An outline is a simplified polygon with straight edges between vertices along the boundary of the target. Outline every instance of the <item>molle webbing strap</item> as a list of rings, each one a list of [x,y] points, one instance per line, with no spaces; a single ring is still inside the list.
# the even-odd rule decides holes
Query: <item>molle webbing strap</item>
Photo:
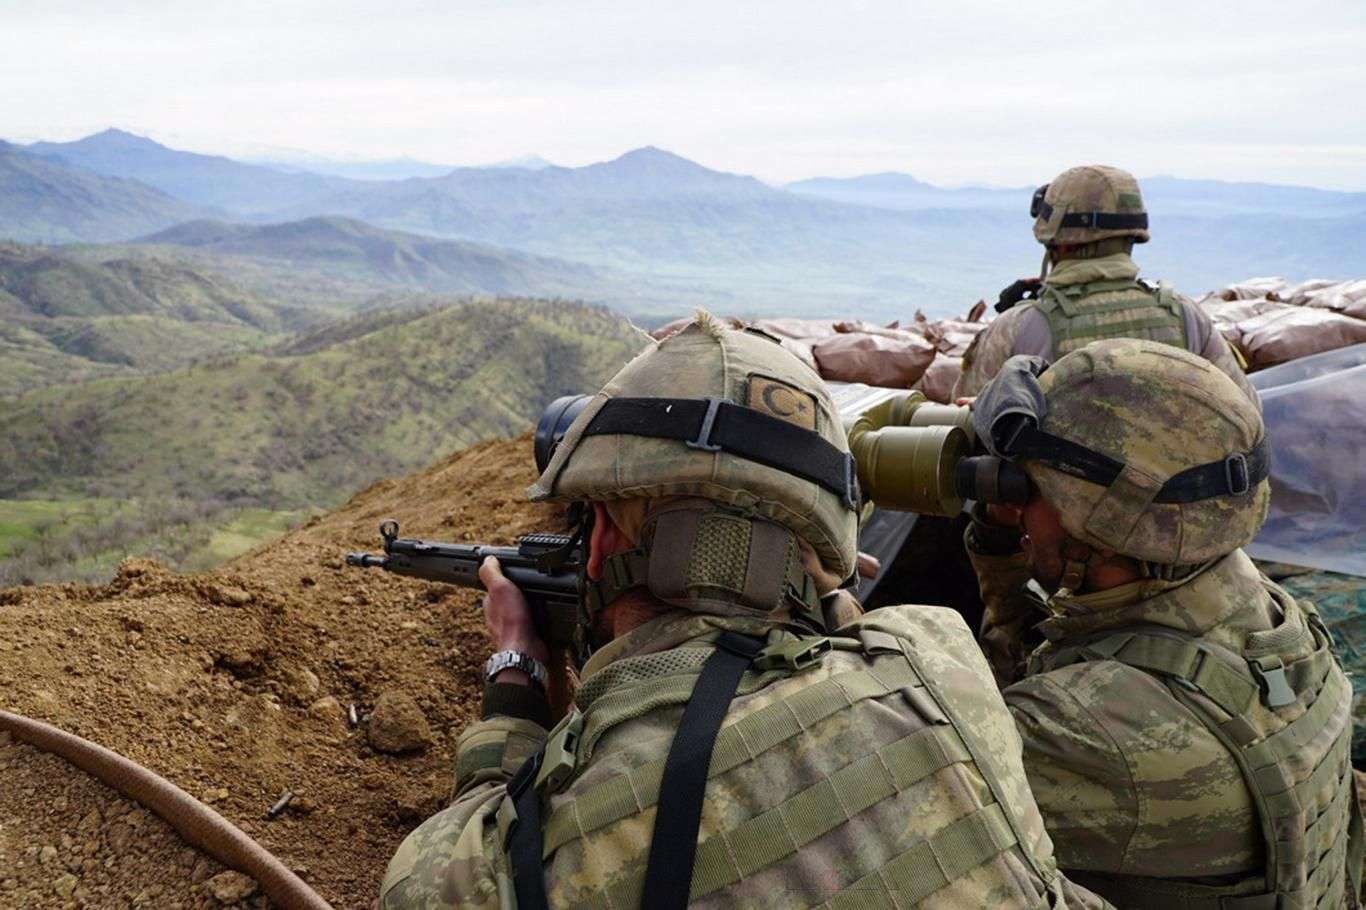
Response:
[[[583,432],[583,436],[626,435],[675,440],[702,451],[724,452],[803,478],[839,496],[851,508],[857,508],[859,497],[854,459],[816,433],[782,419],[720,399],[616,398],[607,400]]]
[[[1055,359],[1092,341],[1110,338],[1142,338],[1186,348],[1187,341],[1184,315],[1178,298],[1168,289],[1151,290],[1135,280],[1123,279],[1062,286],[1046,285],[1036,305],[1049,325]],[[1116,295],[1108,299],[1096,299],[1096,295]]]
[[[1072,881],[1095,892],[1116,906],[1128,910],[1280,910],[1279,897],[1274,893],[1239,893],[1236,887],[1211,886],[1154,878],[1068,869],[1067,877]]]
[[[977,867],[1019,843],[999,804],[991,804],[958,819],[928,838],[921,840],[874,871],[855,881],[832,897],[822,906],[831,910],[860,910],[867,907],[912,907]]]
[[[906,790],[945,767],[971,760],[966,747],[951,725],[926,727],[842,767],[776,806],[704,841],[698,849],[698,867],[691,896],[695,899],[736,882],[782,860],[880,802]]]
[[[920,678],[898,652],[895,658],[819,680],[785,698],[755,711],[719,731],[708,774],[712,777],[723,774],[812,729],[816,724],[866,699],[883,697],[901,690],[909,694],[919,690]],[[610,779],[554,807],[546,823],[543,858],[547,858],[559,847],[615,822],[640,813],[655,805],[660,791],[664,761],[660,760],[644,763],[628,773]],[[586,726],[583,741],[587,747],[601,731],[590,732]]]
[[[696,900],[739,881],[781,861],[885,799],[891,798],[950,765],[972,761],[966,746],[951,725],[942,724],[921,729],[856,760],[764,812],[706,839],[698,848],[689,899]],[[992,804],[972,814],[979,821],[965,825],[950,824],[915,847],[924,852],[926,846],[953,869],[969,870],[1017,842],[999,805]],[[639,878],[630,875],[613,888],[613,905],[634,905]],[[935,883],[933,859],[929,868],[914,870],[920,881]],[[640,907],[653,906],[642,898]]]
[[[725,631],[716,640],[717,649],[704,664],[672,742],[664,768],[641,900],[642,907],[683,909],[688,903],[707,777],[716,738],[744,671],[762,648],[762,641]]]
[[[548,910],[549,906],[541,857],[542,838],[540,797],[534,785],[542,759],[542,752],[537,752],[528,759],[509,783],[507,793],[513,802],[517,817],[509,832],[506,847],[512,869],[518,910]]]

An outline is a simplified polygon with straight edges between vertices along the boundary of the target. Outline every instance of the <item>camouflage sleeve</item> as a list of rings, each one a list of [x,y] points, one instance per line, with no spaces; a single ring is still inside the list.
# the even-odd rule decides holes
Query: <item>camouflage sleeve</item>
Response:
[[[955,384],[952,393],[952,398],[975,397],[981,390],[999,371],[1007,359],[1017,353],[1017,336],[1022,322],[1028,313],[1034,312],[1034,308],[1026,305],[1017,305],[998,317],[979,332],[963,356],[962,372]]]
[[[507,876],[499,839],[497,813],[506,796],[506,784],[525,760],[545,743],[546,730],[536,723],[519,718],[497,717],[472,724],[461,733],[457,746],[454,802],[408,835],[390,863],[379,894],[382,910],[454,908],[499,908],[499,879]]]
[[[999,686],[1006,687],[1022,676],[1027,649],[1025,642],[1027,629],[1041,618],[1025,592],[1025,586],[1031,576],[1023,552],[1001,555],[989,555],[975,551],[970,536],[965,539],[966,549],[977,578],[984,611],[979,642]]]
[[[1026,678],[1003,692],[1024,744],[1024,763],[1029,782],[1055,844],[1059,866],[1069,870],[1121,871],[1133,875],[1172,877],[1176,865],[1182,877],[1240,875],[1258,867],[1262,844],[1257,812],[1237,764],[1216,736],[1173,698],[1167,686],[1155,676],[1112,660],[1077,664]]]
[[[1261,405],[1258,393],[1249,381],[1239,359],[1222,334],[1214,328],[1207,313],[1190,299],[1182,297],[1182,304],[1187,314],[1188,324],[1196,329],[1196,340],[1201,342],[1199,350],[1193,351],[1212,363],[1233,380],[1260,411]]]
[[[1139,809],[1132,781],[1132,770],[1105,724],[1069,692],[1066,684],[1055,677],[1073,675],[1063,671],[1027,677],[1002,692],[1024,744],[1024,764],[1029,783],[1055,844],[1059,864],[1063,869],[1121,870],[1129,838],[1139,822]]]

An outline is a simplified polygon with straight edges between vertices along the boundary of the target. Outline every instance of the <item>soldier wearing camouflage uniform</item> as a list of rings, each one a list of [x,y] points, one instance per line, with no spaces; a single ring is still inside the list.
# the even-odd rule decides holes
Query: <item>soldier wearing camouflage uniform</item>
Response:
[[[1295,600],[1260,573],[1240,548],[1252,539],[1265,518],[1269,496],[1266,436],[1258,409],[1212,364],[1169,345],[1134,339],[1091,343],[1047,367],[1040,359],[1014,357],[974,403],[974,428],[997,454],[1022,467],[1034,489],[1016,528],[979,526],[967,542],[982,583],[1015,592],[1013,611],[988,617],[985,644],[1004,683],[1019,674],[1020,630],[1038,619],[1045,640],[1004,695],[1024,742],[1026,771],[1067,875],[1122,907],[1204,910],[1264,910],[1356,906],[1361,864],[1361,822],[1351,769],[1351,687],[1333,655],[1330,638],[1311,604]],[[1030,576],[1051,596],[1033,603],[1023,590]]]
[[[485,717],[459,736],[454,803],[408,836],[389,866],[380,901],[384,908],[488,907],[1098,907],[1106,904],[1061,877],[1020,763],[1020,740],[971,634],[955,612],[929,607],[884,608],[834,628],[822,611],[823,596],[855,570],[858,498],[840,419],[819,377],[767,336],[727,329],[700,315],[695,323],[650,347],[617,375],[575,421],[530,495],[537,501],[589,502],[592,514],[582,629],[594,646],[569,714],[551,729],[544,700],[519,669],[503,671],[486,691]],[[486,566],[487,612],[496,647],[540,648],[519,595],[492,565]]]
[[[1118,168],[1097,165],[1071,168],[1037,191],[1031,208],[1035,238],[1046,247],[1044,278],[1018,281],[1004,292],[998,308],[1010,307],[978,334],[963,357],[963,371],[952,392],[955,397],[974,397],[1011,356],[1025,354],[1052,361],[1095,340],[1118,337],[1145,338],[1182,347],[1207,359],[1232,378],[1251,399],[1257,399],[1235,354],[1200,307],[1165,285],[1153,285],[1138,279],[1139,269],[1131,257],[1133,245],[1150,240],[1147,216],[1136,179]],[[1025,290],[1038,294],[1035,300],[1020,302]]]

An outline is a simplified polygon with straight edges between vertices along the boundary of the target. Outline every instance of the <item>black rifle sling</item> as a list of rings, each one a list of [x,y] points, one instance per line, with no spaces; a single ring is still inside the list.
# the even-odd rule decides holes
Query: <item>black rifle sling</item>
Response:
[[[508,837],[507,849],[512,868],[518,910],[549,910],[542,861],[543,837],[539,796],[534,784],[541,765],[543,752],[538,751],[525,762],[508,785],[508,796],[513,799],[517,817]]]
[[[688,902],[708,770],[717,735],[744,672],[764,645],[759,640],[724,631],[716,642],[717,650],[707,659],[693,689],[669,751],[660,784],[656,816],[642,894],[641,908],[685,908]]]
[[[668,754],[662,777],[641,902],[642,908],[685,908],[688,902],[707,776],[716,737],[744,672],[763,647],[763,641],[724,631],[716,641],[717,649],[706,661],[693,689]],[[517,817],[505,845],[512,867],[518,910],[549,910],[542,860],[543,837],[539,796],[534,785],[543,758],[540,751],[527,760],[508,785],[508,797],[513,799]]]

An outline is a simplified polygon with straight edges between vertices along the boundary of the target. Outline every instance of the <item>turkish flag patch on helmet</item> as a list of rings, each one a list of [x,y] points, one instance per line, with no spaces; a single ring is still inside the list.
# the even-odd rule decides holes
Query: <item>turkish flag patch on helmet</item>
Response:
[[[746,404],[750,408],[784,420],[809,430],[817,430],[817,408],[815,396],[779,380],[756,375],[750,377]]]

